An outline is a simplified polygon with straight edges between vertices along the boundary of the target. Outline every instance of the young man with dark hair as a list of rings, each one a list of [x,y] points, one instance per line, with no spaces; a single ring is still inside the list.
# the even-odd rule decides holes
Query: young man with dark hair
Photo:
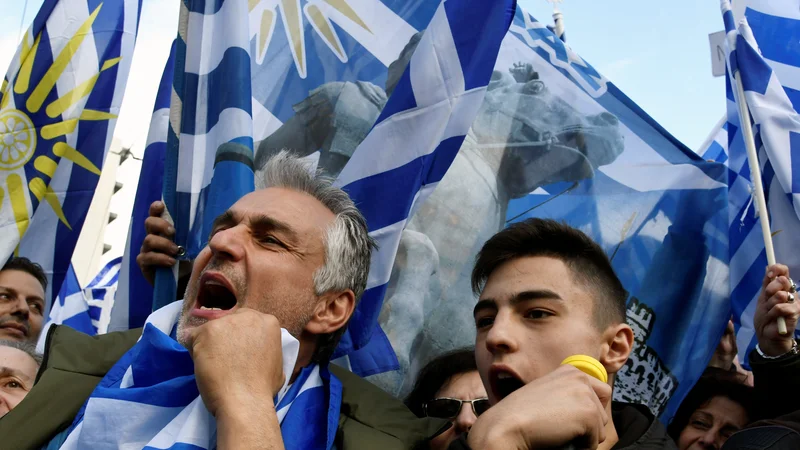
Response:
[[[603,250],[582,232],[554,220],[530,219],[511,226],[488,239],[478,256],[472,278],[473,288],[480,298],[473,311],[477,330],[475,354],[478,368],[492,407],[477,420],[468,434],[450,448],[501,449],[557,448],[573,444],[578,448],[621,449],[671,449],[675,447],[663,427],[644,406],[611,402],[614,376],[625,364],[634,342],[633,332],[625,322],[625,304],[627,295]],[[562,363],[565,358],[577,354],[590,356],[598,360],[610,375],[607,384]]]
[[[36,342],[42,329],[45,304],[45,294],[47,286],[47,278],[41,266],[23,257],[14,257],[6,263],[0,271],[0,339]]]

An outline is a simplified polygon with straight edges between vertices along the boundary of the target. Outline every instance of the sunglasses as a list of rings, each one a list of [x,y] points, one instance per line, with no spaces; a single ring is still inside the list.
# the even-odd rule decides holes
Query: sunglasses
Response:
[[[456,418],[461,410],[463,403],[470,403],[473,411],[476,416],[480,416],[484,412],[489,409],[489,402],[487,398],[483,398],[471,400],[464,400],[449,398],[437,398],[423,404],[423,410],[426,416],[435,418],[448,419]]]

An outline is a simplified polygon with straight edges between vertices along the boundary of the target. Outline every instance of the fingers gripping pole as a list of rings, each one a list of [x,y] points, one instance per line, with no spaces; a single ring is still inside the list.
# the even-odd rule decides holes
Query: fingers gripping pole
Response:
[[[749,111],[745,99],[743,85],[738,71],[734,74],[735,84],[735,88],[737,92],[737,106],[739,110],[740,122],[747,154],[752,181],[754,188],[755,202],[756,204],[764,242],[768,265],[774,265],[776,262],[769,220],[761,174]],[[788,333],[786,323],[784,317],[778,317],[777,322],[778,330],[779,334],[784,335]]]
[[[180,263],[176,262],[176,264],[171,268],[160,267],[156,269],[152,310],[155,311],[175,301],[177,292],[178,268]],[[164,211],[161,217],[174,227],[174,221],[165,205]]]

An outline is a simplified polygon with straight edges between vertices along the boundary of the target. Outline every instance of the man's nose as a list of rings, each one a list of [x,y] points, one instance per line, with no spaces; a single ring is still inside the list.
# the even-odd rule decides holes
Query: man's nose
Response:
[[[514,338],[513,328],[514,326],[513,321],[509,314],[498,313],[494,320],[491,328],[487,334],[486,341],[487,348],[492,354],[503,353],[510,353],[515,352],[518,348],[517,342]]]
[[[12,315],[20,317],[27,320],[30,314],[30,308],[26,299],[21,295],[17,295],[12,301],[10,313]]]
[[[247,237],[247,228],[243,225],[236,225],[236,226],[216,232],[209,241],[209,246],[215,257],[236,261],[244,257],[244,247]]]
[[[464,402],[458,415],[454,420],[454,427],[457,434],[465,433],[470,431],[471,427],[475,422],[477,418],[474,413],[471,404]]]
[[[8,397],[6,393],[2,391],[0,391],[0,418],[4,416],[6,414],[11,410],[11,408]]]

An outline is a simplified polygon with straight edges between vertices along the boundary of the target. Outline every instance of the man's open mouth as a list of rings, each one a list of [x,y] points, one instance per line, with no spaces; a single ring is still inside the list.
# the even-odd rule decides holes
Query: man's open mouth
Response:
[[[200,282],[200,288],[198,294],[196,306],[199,310],[224,311],[232,309],[237,305],[237,298],[229,282],[223,277],[217,274],[207,273],[202,276]]]
[[[510,371],[501,369],[492,369],[490,376],[490,380],[491,388],[498,401],[503,399],[521,387],[525,384],[516,374]]]

